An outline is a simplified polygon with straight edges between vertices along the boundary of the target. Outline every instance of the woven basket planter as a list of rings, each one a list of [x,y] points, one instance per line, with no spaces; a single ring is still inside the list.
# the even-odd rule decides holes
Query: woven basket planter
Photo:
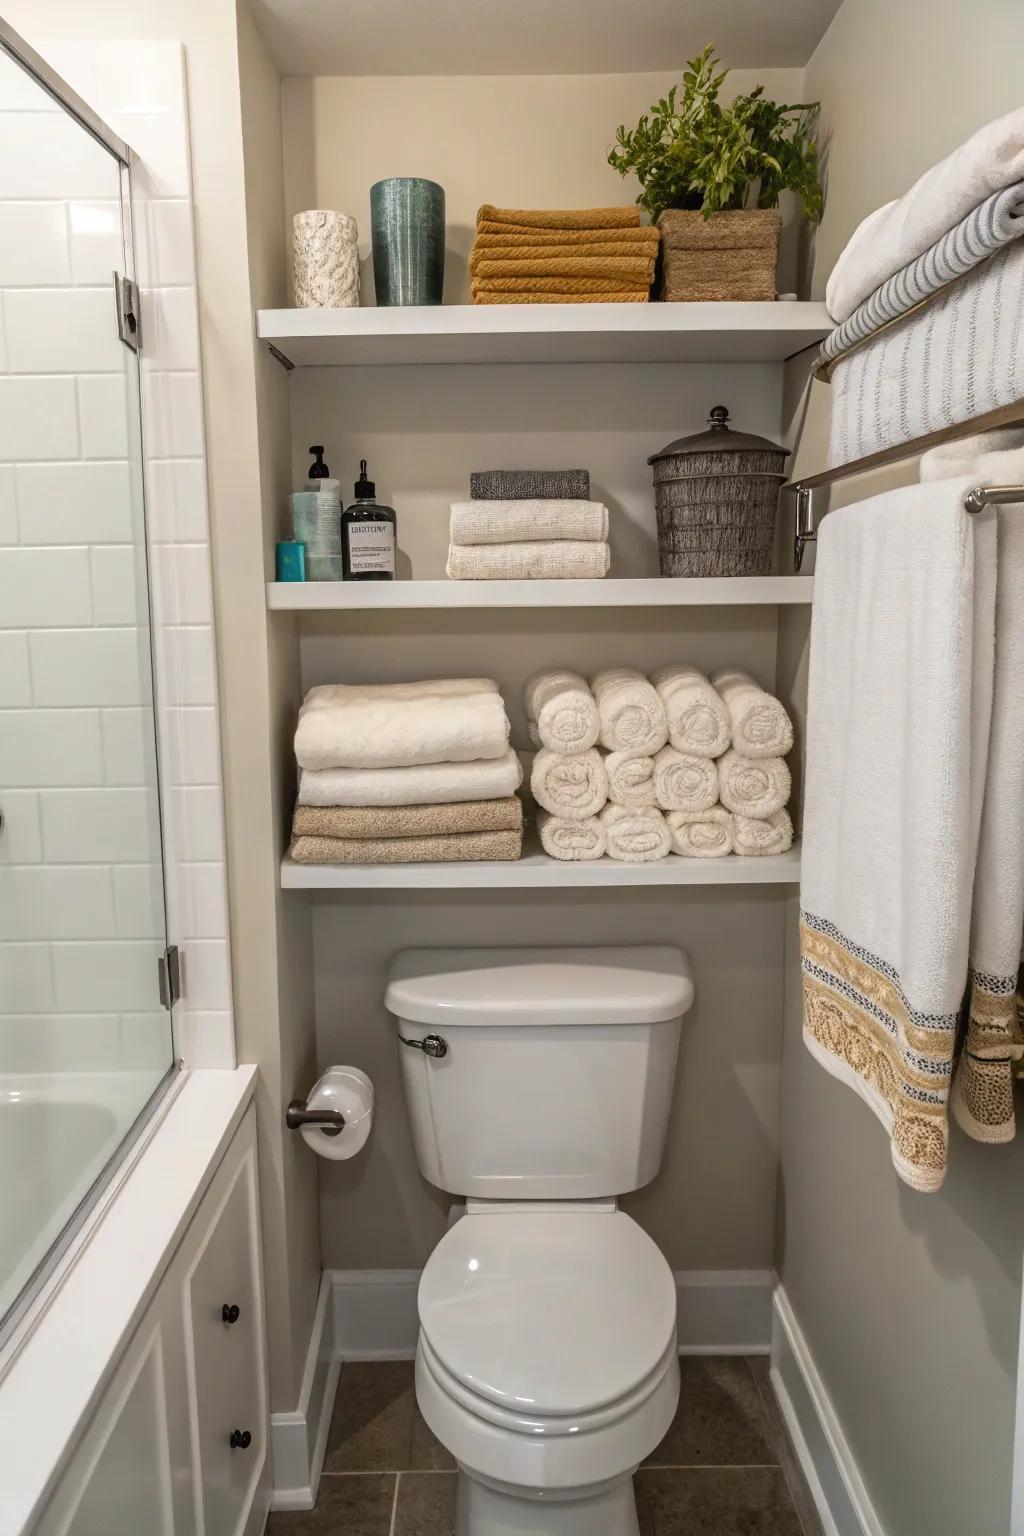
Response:
[[[775,299],[781,216],[777,210],[742,210],[712,213],[706,219],[702,212],[667,210],[657,220],[661,238],[661,300],[666,301],[769,301]]]

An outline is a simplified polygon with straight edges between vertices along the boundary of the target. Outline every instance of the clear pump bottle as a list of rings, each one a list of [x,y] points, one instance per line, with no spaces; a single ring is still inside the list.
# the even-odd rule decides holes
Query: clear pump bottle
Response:
[[[345,580],[395,580],[397,517],[393,508],[376,502],[375,483],[367,478],[367,460],[360,462],[360,476],[354,487],[355,502],[343,512],[341,520],[343,575]]]

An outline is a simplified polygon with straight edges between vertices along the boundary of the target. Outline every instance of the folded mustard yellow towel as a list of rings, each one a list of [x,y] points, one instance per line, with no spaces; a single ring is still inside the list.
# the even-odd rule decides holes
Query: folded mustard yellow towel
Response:
[[[561,292],[557,293],[516,292],[494,291],[485,286],[474,285],[472,293],[473,304],[612,303],[647,303],[649,299],[649,288],[624,290],[620,292],[598,293]]]
[[[506,830],[443,835],[384,838],[338,838],[303,836],[293,839],[289,853],[294,862],[304,864],[331,865],[375,865],[417,863],[449,863],[486,860],[515,861],[522,855],[522,830]]]
[[[535,293],[613,294],[623,290],[623,281],[622,277],[578,277],[568,276],[548,277],[524,276],[520,277],[498,277],[476,280],[471,284],[471,291],[479,288],[486,292]]]
[[[560,210],[537,210],[503,209],[486,204],[479,208],[477,216],[478,228],[482,222],[536,228],[571,229],[594,229],[636,226],[640,225],[640,211],[637,206]]]
[[[293,838],[367,839],[419,837],[490,831],[514,831],[523,828],[522,801],[514,795],[502,798],[469,802],[368,807],[297,805],[293,821]]]
[[[568,279],[587,277],[612,277],[627,280],[622,286],[639,286],[650,281],[654,270],[654,260],[652,256],[641,255],[633,257],[588,257],[566,256],[554,258],[534,258],[523,260],[482,256],[474,270],[475,279],[549,277]]]
[[[617,251],[621,246],[623,255],[650,250],[656,253],[661,239],[660,233],[655,226],[645,226],[604,230],[555,230],[551,229],[515,230],[509,227],[498,226],[488,231],[478,229],[473,249],[513,249],[537,247],[557,251],[566,249],[582,251],[593,246],[601,250]]]

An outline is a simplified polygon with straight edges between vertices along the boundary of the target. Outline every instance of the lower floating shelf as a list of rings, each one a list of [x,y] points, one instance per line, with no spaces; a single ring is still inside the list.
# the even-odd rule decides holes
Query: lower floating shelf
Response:
[[[516,862],[473,862],[449,864],[327,865],[297,864],[286,856],[281,865],[281,888],[296,890],[534,889],[555,888],[622,888],[669,885],[731,885],[798,884],[800,876],[800,854],[798,844],[785,854],[765,858],[733,856],[717,859],[690,859],[674,855],[650,864],[631,864],[605,858],[590,862],[556,861],[529,843],[525,855]]]

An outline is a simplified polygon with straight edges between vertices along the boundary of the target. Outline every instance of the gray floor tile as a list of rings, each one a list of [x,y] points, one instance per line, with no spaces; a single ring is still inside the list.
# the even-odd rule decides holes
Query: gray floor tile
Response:
[[[672,1470],[642,1469],[635,1477],[641,1536],[803,1536],[781,1469],[770,1467],[726,1468],[704,1467]]]
[[[456,1474],[452,1472],[412,1472],[402,1474],[399,1479],[394,1536],[453,1536],[455,1524]]]
[[[792,1448],[770,1380],[770,1360],[764,1356],[748,1357],[748,1363],[757,1385],[768,1417],[772,1439],[802,1528],[803,1536],[823,1536],[821,1525],[805,1478]]]
[[[361,1476],[325,1477],[321,1479],[316,1508],[311,1512],[271,1514],[265,1536],[341,1536],[389,1536],[395,1497],[396,1477],[370,1474]]]
[[[417,1471],[454,1471],[456,1466],[455,1459],[435,1436],[422,1418],[417,1406],[414,1410],[411,1442],[410,1467]]]
[[[680,1362],[682,1376],[679,1406],[667,1435],[643,1465],[653,1467],[730,1466],[758,1466],[778,1464],[779,1454],[771,1440],[771,1427],[761,1396],[744,1357],[684,1357]]]
[[[326,1474],[373,1471],[394,1472],[409,1469],[410,1463],[415,1407],[412,1362],[346,1362],[342,1368],[324,1465]]]

